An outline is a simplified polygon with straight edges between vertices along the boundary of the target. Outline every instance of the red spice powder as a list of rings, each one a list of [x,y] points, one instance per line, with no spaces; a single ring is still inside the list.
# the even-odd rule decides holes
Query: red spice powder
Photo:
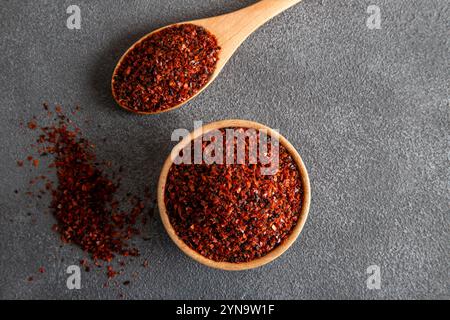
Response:
[[[55,185],[47,177],[42,175],[32,181],[43,180],[45,187],[43,194],[47,191],[51,193],[51,201],[50,208],[58,223],[53,226],[53,230],[59,232],[63,241],[76,244],[89,253],[97,265],[97,260],[111,261],[116,255],[129,256],[135,256],[139,254],[138,250],[129,246],[128,241],[131,237],[139,233],[137,226],[138,219],[147,207],[149,199],[142,200],[134,195],[128,193],[125,200],[120,202],[117,194],[121,180],[114,171],[111,175],[106,174],[113,170],[97,160],[92,144],[82,136],[81,130],[77,127],[63,114],[61,106],[56,106],[57,120],[50,126],[39,126],[41,133],[37,140],[37,150],[42,157],[49,154],[55,157],[48,167],[56,171],[56,181]],[[115,276],[115,272],[108,268],[108,276]],[[32,163],[36,166],[40,163],[36,158]],[[82,265],[87,267],[87,262],[83,261]],[[48,105],[44,105],[44,109],[48,109]]]
[[[247,151],[246,155],[246,164],[186,164],[172,165],[168,174],[165,192],[165,202],[170,221],[177,234],[188,246],[209,259],[224,262],[247,262],[265,255],[282,243],[289,235],[297,223],[302,207],[303,192],[300,173],[293,159],[285,148],[279,145],[279,167],[275,175],[263,175],[260,170],[263,166],[258,160],[258,164],[249,164]],[[203,150],[210,143],[202,142]],[[250,143],[246,140],[246,151]],[[224,136],[224,151],[226,146]],[[226,135],[223,129],[221,134]]]
[[[187,100],[197,93],[208,81],[214,72],[218,59],[220,48],[215,37],[202,27],[191,24],[181,24],[166,28],[153,34],[135,46],[124,58],[113,79],[113,94],[116,100],[123,106],[131,110],[146,112],[154,112],[166,110]]]

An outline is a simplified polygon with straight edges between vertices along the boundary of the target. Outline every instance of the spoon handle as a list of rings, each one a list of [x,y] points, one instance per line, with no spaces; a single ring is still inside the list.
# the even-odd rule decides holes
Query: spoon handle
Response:
[[[282,12],[302,1],[303,0],[261,0],[256,3],[247,7],[234,12],[211,18],[201,20],[197,21],[200,25],[204,25],[217,36],[221,45],[236,49],[245,39],[262,25]]]
[[[303,0],[261,0],[255,4],[235,12],[235,14],[238,14],[246,21],[250,27],[252,31],[250,33],[254,31],[262,25],[274,17],[286,10],[302,1]]]

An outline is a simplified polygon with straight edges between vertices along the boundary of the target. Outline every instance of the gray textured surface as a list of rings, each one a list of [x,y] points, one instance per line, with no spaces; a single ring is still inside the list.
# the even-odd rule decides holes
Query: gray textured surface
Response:
[[[262,27],[242,46],[214,84],[198,98],[177,111],[150,117],[136,116],[119,109],[110,97],[109,80],[115,63],[125,49],[141,36],[157,27],[183,20],[220,14],[237,9],[253,2],[249,0],[78,1],[1,1],[1,107],[0,132],[3,156],[0,169],[0,298],[117,298],[121,291],[129,298],[243,298],[364,298],[449,298],[449,176],[448,33],[449,1],[351,1],[307,0]],[[184,256],[167,237],[157,216],[152,220],[148,230],[152,241],[136,241],[143,255],[150,261],[150,267],[144,270],[138,261],[129,264],[123,282],[135,269],[139,276],[128,287],[102,288],[105,278],[104,272],[83,273],[82,290],[68,291],[64,269],[84,256],[77,247],[61,246],[58,237],[50,229],[54,218],[42,213],[47,203],[33,204],[22,193],[14,194],[13,189],[24,190],[32,173],[16,167],[16,160],[26,156],[32,133],[17,124],[40,112],[42,101],[70,106],[81,104],[83,117],[95,119],[98,125],[83,125],[84,133],[94,142],[109,138],[99,149],[99,157],[127,165],[125,185],[132,190],[142,190],[145,185],[155,186],[160,169],[173,144],[170,140],[171,130],[181,127],[191,129],[195,119],[207,122],[229,118],[251,119],[279,129],[298,149],[309,170],[313,191],[310,217],[299,239],[288,252],[273,263],[256,270],[234,273],[208,269]],[[78,4],[82,11],[82,30],[75,31],[65,28],[68,4]],[[369,30],[365,23],[368,4],[379,4],[382,15],[382,30]],[[378,264],[382,272],[382,290],[366,289],[366,267]],[[36,275],[40,265],[48,269],[44,275]],[[26,282],[29,275],[35,275],[35,282]],[[30,211],[37,222],[27,216]]]

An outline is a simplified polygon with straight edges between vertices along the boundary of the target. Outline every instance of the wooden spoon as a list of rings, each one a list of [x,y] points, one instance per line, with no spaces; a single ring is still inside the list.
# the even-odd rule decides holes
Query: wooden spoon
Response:
[[[246,39],[252,33],[265,23],[282,12],[300,2],[302,0],[262,0],[250,6],[237,11],[219,16],[203,19],[178,23],[177,24],[191,23],[203,27],[217,37],[218,43],[221,49],[215,71],[205,86],[194,95],[187,100],[179,104],[167,109],[159,111],[150,111],[146,112],[133,110],[121,105],[116,96],[113,88],[113,96],[119,105],[129,111],[141,114],[155,114],[172,110],[180,107],[201,93],[207,86],[213,82],[233,54]],[[114,71],[112,79],[112,85],[114,82],[114,78],[125,56],[138,44],[153,34],[163,29],[175,25],[173,24],[168,26],[158,29],[140,39],[129,48],[119,61]]]

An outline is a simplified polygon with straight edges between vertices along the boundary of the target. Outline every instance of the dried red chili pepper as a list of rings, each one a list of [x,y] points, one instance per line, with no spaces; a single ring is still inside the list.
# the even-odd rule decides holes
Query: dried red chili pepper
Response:
[[[113,79],[113,93],[116,99],[122,106],[135,111],[154,112],[168,109],[187,100],[198,92],[208,81],[214,72],[218,59],[220,49],[216,37],[202,27],[191,24],[181,24],[166,28],[154,33],[134,47],[123,59]]]
[[[246,164],[205,164],[173,164],[168,173],[165,192],[165,203],[170,221],[178,236],[190,247],[207,258],[217,261],[236,262],[247,262],[265,255],[282,243],[290,234],[298,221],[302,206],[303,192],[300,173],[293,159],[286,149],[279,145],[279,167],[275,175],[263,175],[260,170],[263,166],[259,160],[257,164],[249,164],[248,152],[246,152]],[[202,142],[203,150],[208,146],[208,142]],[[246,151],[250,143],[246,139]],[[225,135],[225,129],[220,131]],[[224,151],[226,146],[224,137]]]

